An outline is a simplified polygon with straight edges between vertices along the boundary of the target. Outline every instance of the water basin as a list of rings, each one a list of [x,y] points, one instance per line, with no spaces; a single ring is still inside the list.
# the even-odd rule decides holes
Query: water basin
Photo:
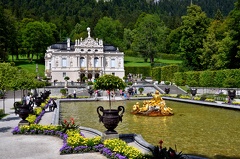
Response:
[[[116,101],[112,103],[112,109],[116,109],[120,105],[124,106],[126,110],[123,117],[123,122],[119,124],[115,130],[119,133],[127,134],[128,133],[132,133],[141,134],[146,141],[153,145],[157,145],[160,139],[164,141],[163,146],[169,148],[167,147],[177,148],[177,151],[181,151],[185,154],[192,154],[200,156],[204,156],[210,158],[225,158],[229,157],[236,158],[240,158],[240,152],[239,148],[240,140],[240,128],[239,124],[240,118],[240,111],[220,108],[216,108],[192,104],[169,101],[166,101],[168,107],[173,108],[174,115],[172,116],[157,117],[137,116],[130,113],[133,105],[137,101]],[[109,103],[104,101],[92,102],[61,102],[61,119],[73,117],[78,125],[91,128],[96,129],[102,132],[106,130],[102,123],[99,123],[98,115],[96,110],[98,106],[102,106],[106,109],[109,109]]]

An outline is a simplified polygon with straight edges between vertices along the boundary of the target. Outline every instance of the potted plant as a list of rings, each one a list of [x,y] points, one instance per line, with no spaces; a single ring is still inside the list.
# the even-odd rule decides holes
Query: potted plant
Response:
[[[61,92],[63,96],[64,95],[65,96],[67,92],[67,90],[65,89],[60,89],[60,94]]]
[[[140,92],[141,95],[142,93],[144,90],[144,89],[145,88],[141,87],[137,90]]]
[[[102,122],[107,129],[108,130],[104,132],[107,134],[116,134],[118,133],[114,130],[117,126],[120,120],[121,121],[122,121],[122,117],[125,110],[123,106],[118,106],[118,109],[113,109],[111,108],[110,91],[116,90],[117,89],[121,89],[123,90],[126,86],[123,80],[120,78],[116,76],[112,75],[105,75],[96,79],[96,82],[94,82],[94,89],[96,90],[100,89],[101,90],[107,90],[110,92],[108,93],[109,99],[109,109],[103,110],[105,109],[101,106],[98,107],[97,110],[99,117],[99,121]],[[102,116],[99,111],[100,111],[104,114]],[[118,114],[121,110],[122,111],[120,115]]]
[[[67,76],[64,77],[65,83],[65,88],[67,88],[67,84],[69,79],[71,79]]]
[[[86,76],[82,77],[83,84],[84,82],[85,84],[85,82],[88,78]]]

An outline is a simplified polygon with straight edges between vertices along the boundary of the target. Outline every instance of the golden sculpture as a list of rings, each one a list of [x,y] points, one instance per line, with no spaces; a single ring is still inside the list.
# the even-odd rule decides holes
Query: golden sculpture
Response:
[[[173,115],[172,109],[169,107],[167,107],[165,102],[162,98],[159,93],[160,92],[156,90],[154,96],[153,94],[153,98],[151,100],[147,100],[143,101],[143,105],[144,106],[140,107],[139,102],[135,102],[137,103],[133,105],[133,109],[131,113],[134,114],[144,115],[151,116],[164,116]]]

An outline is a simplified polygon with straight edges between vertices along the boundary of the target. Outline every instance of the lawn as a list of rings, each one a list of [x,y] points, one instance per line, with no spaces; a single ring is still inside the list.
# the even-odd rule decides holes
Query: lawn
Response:
[[[38,70],[39,76],[44,77],[45,66],[44,63],[35,62],[38,61],[34,59],[32,62],[25,58],[21,58],[20,60],[16,60],[14,61],[16,66],[21,67],[23,69],[27,70],[32,73],[35,73],[37,76],[36,68],[36,64],[38,64]],[[133,67],[142,66],[149,66],[151,65],[148,59],[148,62],[144,62],[144,59],[140,57],[135,57],[125,56],[124,59],[124,66],[128,67],[129,66]],[[179,64],[183,62],[179,60],[169,60],[156,58],[155,61],[156,64]]]
[[[151,65],[149,61],[148,62],[144,62],[144,59],[140,57],[135,57],[125,56],[124,59],[124,65],[125,67],[132,66],[132,67],[135,66],[149,66]],[[156,57],[155,62],[155,63],[164,64],[180,64],[183,62],[179,60],[174,60],[158,59]]]
[[[10,56],[9,61],[10,62],[14,62],[15,64],[15,66],[20,67],[23,69],[28,71],[28,72],[36,74],[37,77],[37,73],[36,68],[38,64],[38,70],[39,76],[43,77],[45,76],[44,74],[45,70],[45,66],[43,62],[39,62],[39,60],[34,59],[31,61],[29,60],[25,57],[20,57],[19,61],[18,59],[17,61],[14,56],[14,61],[12,61],[12,59]]]

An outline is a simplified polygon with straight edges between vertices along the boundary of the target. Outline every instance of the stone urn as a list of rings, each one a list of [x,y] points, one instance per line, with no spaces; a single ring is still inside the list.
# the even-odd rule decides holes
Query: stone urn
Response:
[[[41,97],[36,97],[34,101],[37,107],[39,107],[43,101]]]
[[[197,94],[197,89],[190,89],[190,91],[193,97],[194,96]]]
[[[119,121],[123,122],[122,121],[123,113],[125,112],[125,108],[122,106],[118,106],[118,109],[109,109],[103,110],[105,109],[101,106],[100,105],[97,109],[97,112],[99,116],[99,122],[101,122],[105,125],[104,126],[107,130],[106,129],[105,134],[119,134],[114,130],[118,125]],[[99,113],[102,112],[102,115]]]
[[[165,93],[168,94],[169,94],[170,90],[170,88],[165,88]]]
[[[22,118],[22,119],[19,123],[18,125],[20,126],[23,125],[29,125],[29,122],[25,119],[30,115],[28,114],[32,113],[30,110],[30,109],[29,105],[23,104],[24,105],[20,105],[16,106],[18,107],[18,113],[20,118]]]
[[[228,95],[231,100],[233,100],[236,96],[236,90],[228,90]]]

